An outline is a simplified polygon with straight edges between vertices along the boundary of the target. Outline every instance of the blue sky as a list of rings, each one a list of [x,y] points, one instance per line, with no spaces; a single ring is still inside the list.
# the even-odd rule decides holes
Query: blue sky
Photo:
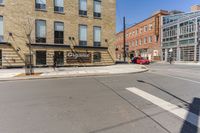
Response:
[[[133,25],[133,24],[141,21],[150,16],[154,12],[161,9],[166,10],[180,10],[185,12],[189,12],[192,5],[200,4],[200,0],[116,0],[117,2],[117,28],[117,32],[121,31],[123,27],[123,16],[126,16],[127,21],[126,19],[127,26]]]

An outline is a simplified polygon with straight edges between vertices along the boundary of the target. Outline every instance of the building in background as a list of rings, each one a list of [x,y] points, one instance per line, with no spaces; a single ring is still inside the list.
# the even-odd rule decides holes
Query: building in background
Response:
[[[168,11],[161,10],[157,12],[156,12],[150,17],[132,26],[126,30],[126,48],[128,52],[129,57],[127,58],[131,59],[133,56],[137,56],[141,55],[141,56],[149,59],[150,60],[160,60],[161,52],[161,42],[160,44],[161,38],[160,34],[161,24],[161,17],[169,14]],[[116,48],[116,56],[117,60],[123,60],[123,31],[116,34],[116,40],[115,44]]]
[[[17,0],[13,1],[7,0],[0,0],[0,67],[23,67],[31,50],[31,54],[33,57],[33,62],[34,66],[51,66],[55,63],[60,66],[89,65],[109,65],[114,63],[114,49],[113,45],[115,34],[116,0],[103,1],[99,0],[24,0]]]
[[[198,11],[200,11],[200,5],[193,5],[191,8],[192,13],[193,12]]]
[[[196,11],[196,12],[185,13],[175,14],[171,14],[163,17],[162,20],[162,40],[162,60],[167,62],[170,57],[171,57],[176,61],[200,61],[199,37],[200,27],[200,11]]]

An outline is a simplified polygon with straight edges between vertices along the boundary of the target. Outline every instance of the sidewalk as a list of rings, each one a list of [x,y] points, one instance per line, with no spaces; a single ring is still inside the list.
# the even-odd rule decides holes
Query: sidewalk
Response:
[[[66,77],[86,76],[96,76],[101,75],[118,74],[122,74],[133,73],[144,72],[148,70],[145,66],[141,65],[129,64],[122,64],[118,65],[107,66],[95,67],[66,67],[56,68],[56,70],[55,70],[52,68],[35,68],[34,71],[36,73],[42,73],[36,76],[18,76],[25,73],[25,69],[22,68],[18,69],[0,69],[0,79],[1,81],[6,80],[11,80],[28,79],[47,78]]]

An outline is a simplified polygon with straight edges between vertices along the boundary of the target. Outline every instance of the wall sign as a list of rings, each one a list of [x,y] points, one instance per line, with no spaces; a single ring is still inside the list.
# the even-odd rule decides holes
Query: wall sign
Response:
[[[92,54],[89,52],[67,52],[67,60],[66,58],[67,63],[91,63],[92,61]]]

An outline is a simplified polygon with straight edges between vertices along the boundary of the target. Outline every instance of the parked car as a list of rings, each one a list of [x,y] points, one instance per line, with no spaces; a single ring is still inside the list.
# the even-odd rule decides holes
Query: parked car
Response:
[[[135,57],[132,61],[132,63],[139,64],[150,64],[150,61],[149,60],[142,57]]]

